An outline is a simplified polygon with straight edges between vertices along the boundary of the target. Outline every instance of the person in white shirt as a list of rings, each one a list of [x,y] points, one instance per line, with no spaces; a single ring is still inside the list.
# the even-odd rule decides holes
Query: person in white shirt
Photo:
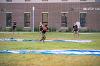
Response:
[[[77,38],[75,37],[79,38],[79,32],[80,26],[80,22],[76,21],[78,22],[75,22],[73,26],[74,38]]]
[[[80,27],[80,22],[78,21],[76,21],[76,26],[77,24],[79,30]]]

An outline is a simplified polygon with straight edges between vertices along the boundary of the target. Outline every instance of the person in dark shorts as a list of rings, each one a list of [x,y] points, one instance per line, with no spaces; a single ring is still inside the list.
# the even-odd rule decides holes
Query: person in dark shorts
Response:
[[[46,38],[46,35],[45,34],[48,30],[48,26],[46,25],[45,24],[42,28],[42,36],[40,41],[43,41],[43,43]]]
[[[16,29],[16,22],[13,22],[13,31],[17,30]]]
[[[73,26],[74,38],[76,37],[79,38],[79,30],[77,25],[76,22]]]
[[[12,34],[13,32],[11,39],[13,39],[14,35],[15,30],[16,32],[16,22],[15,19],[12,23],[12,29],[11,27],[12,30]]]
[[[16,21],[13,21],[12,26],[12,31],[14,32],[16,29]]]

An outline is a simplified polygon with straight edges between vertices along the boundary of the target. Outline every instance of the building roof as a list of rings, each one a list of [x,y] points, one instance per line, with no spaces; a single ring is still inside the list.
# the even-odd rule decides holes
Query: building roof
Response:
[[[100,0],[0,0],[0,3],[55,3],[64,2],[62,3],[69,2],[100,2]]]

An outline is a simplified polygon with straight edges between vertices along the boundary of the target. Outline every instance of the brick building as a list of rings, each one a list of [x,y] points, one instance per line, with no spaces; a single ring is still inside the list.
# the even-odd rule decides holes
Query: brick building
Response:
[[[40,22],[45,23],[43,24],[48,24],[49,28],[55,29],[57,30],[64,29],[68,30],[71,29],[74,23],[74,22],[79,21],[81,25],[81,30],[88,30],[93,31],[91,30],[100,31],[100,4],[99,0],[0,0],[0,27],[2,30],[11,28],[12,22],[15,20],[17,23],[17,28],[20,29],[26,30],[30,30],[34,31],[34,28],[38,28]]]

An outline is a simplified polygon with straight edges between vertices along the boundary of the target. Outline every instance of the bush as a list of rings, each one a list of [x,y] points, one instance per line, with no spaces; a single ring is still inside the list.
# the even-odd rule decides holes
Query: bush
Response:
[[[21,27],[16,27],[16,31],[23,31],[23,28]]]
[[[49,30],[48,28],[49,32],[56,32],[56,28],[49,28]]]
[[[34,30],[35,32],[39,32],[39,27],[35,27]]]

